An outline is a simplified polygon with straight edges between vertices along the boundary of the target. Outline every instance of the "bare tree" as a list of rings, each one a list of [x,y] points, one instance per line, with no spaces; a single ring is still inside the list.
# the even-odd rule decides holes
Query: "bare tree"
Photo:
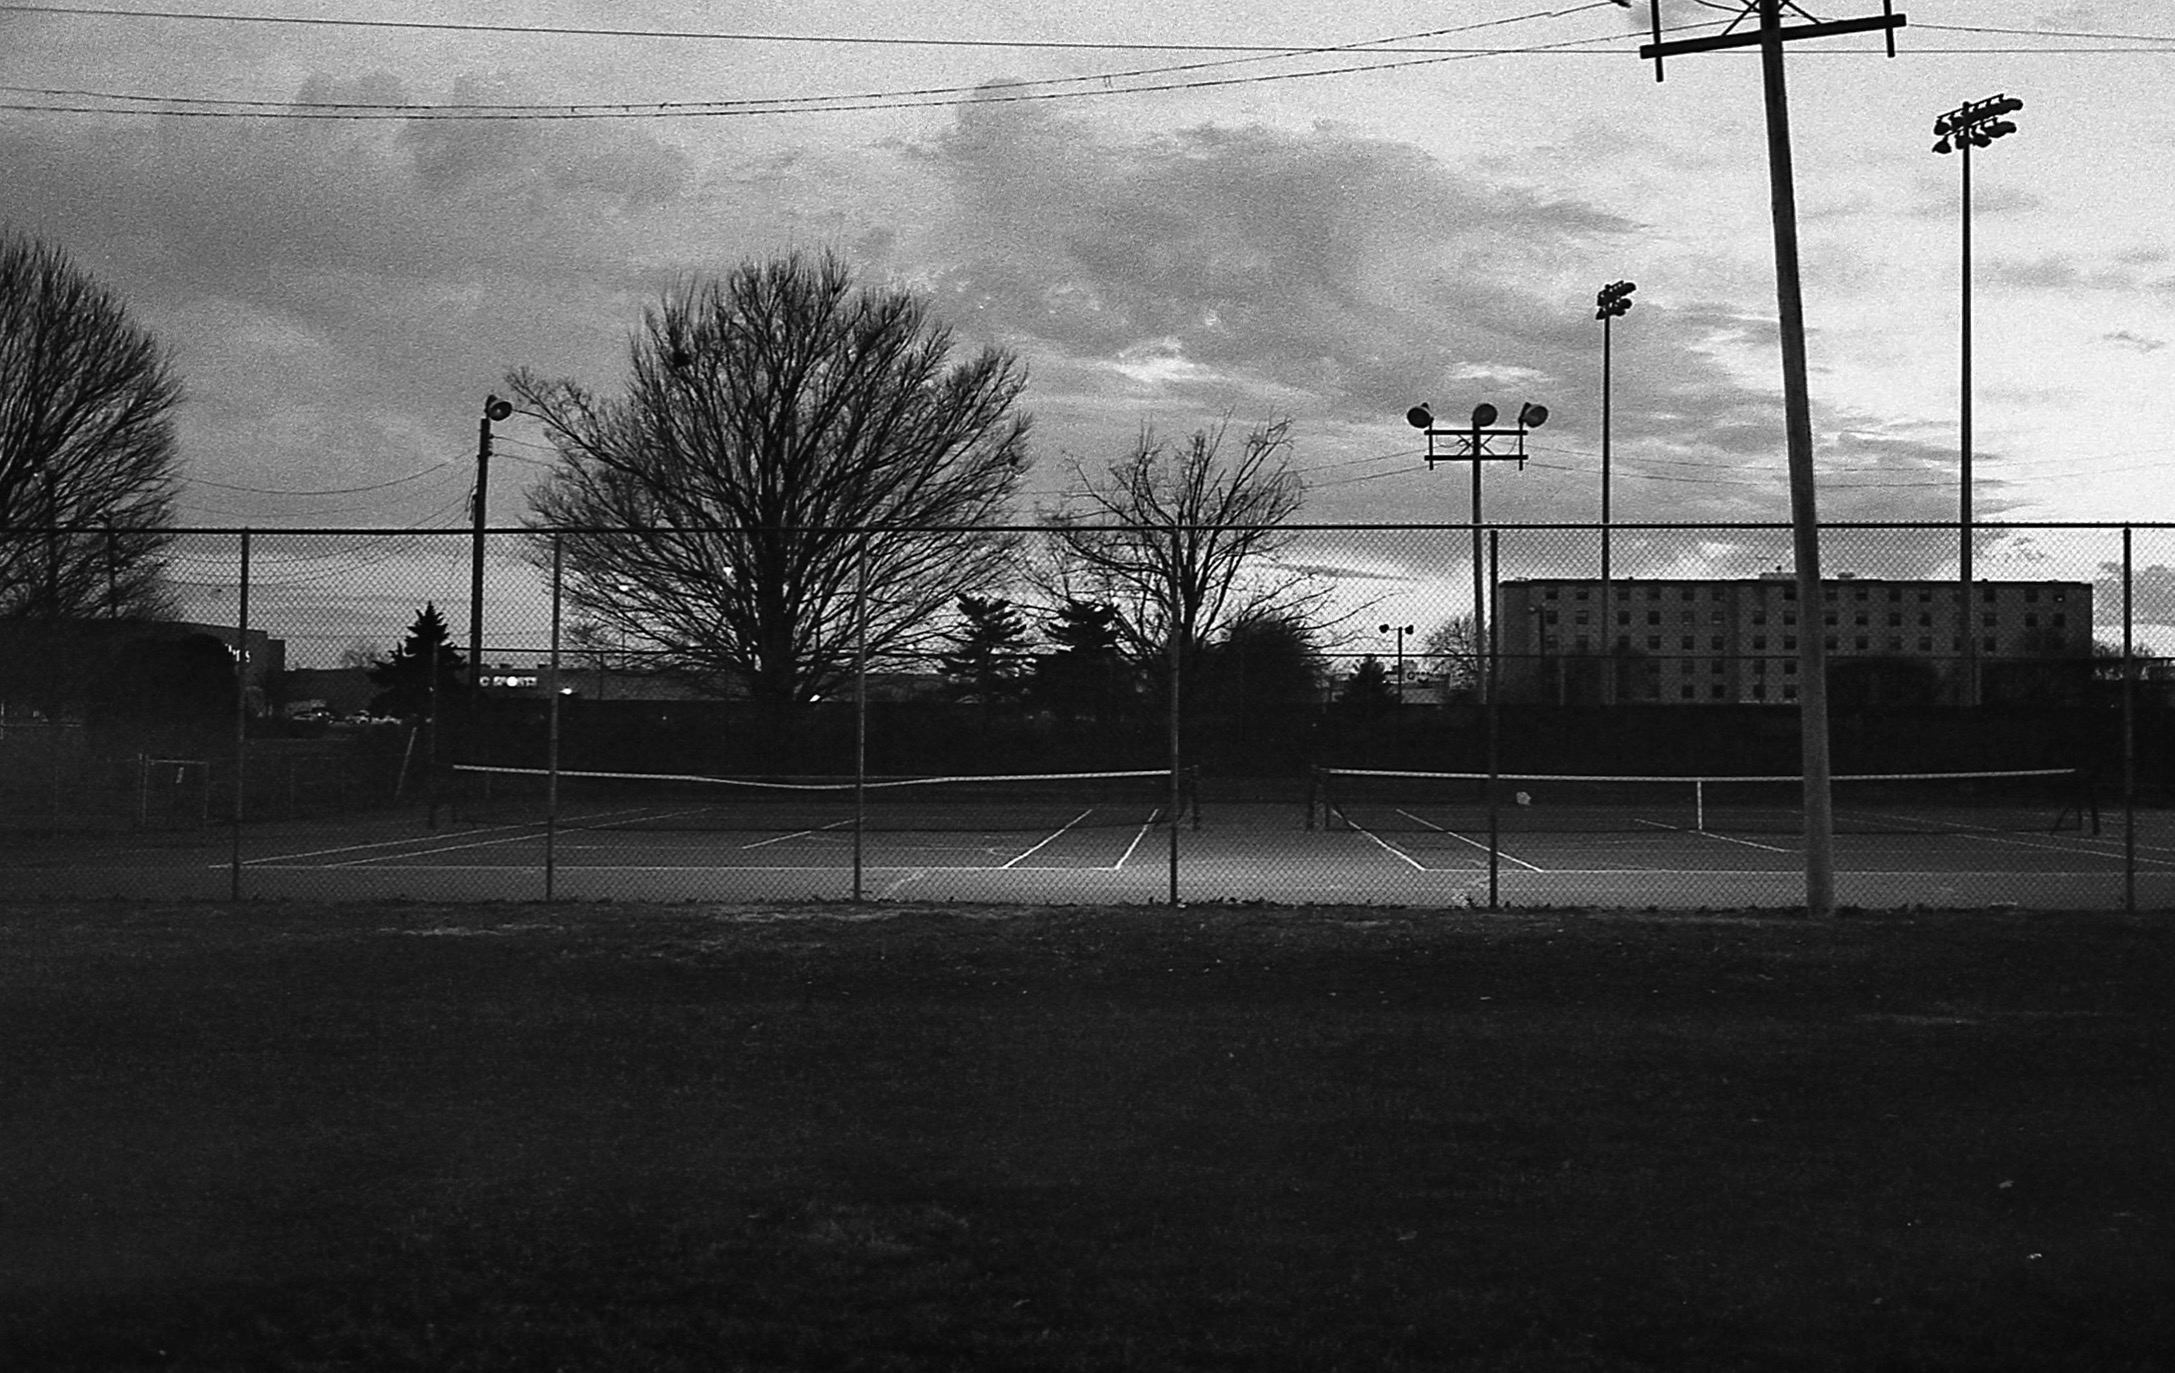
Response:
[[[873,657],[922,652],[948,628],[942,613],[958,596],[999,582],[1016,542],[1000,532],[1025,463],[1029,418],[1013,410],[1026,373],[1013,356],[994,347],[955,363],[950,334],[910,292],[859,286],[836,257],[791,255],[678,289],[649,311],[630,345],[632,375],[623,398],[598,398],[574,383],[515,373],[508,384],[547,427],[560,459],[551,477],[531,494],[531,529],[563,538],[573,610],[643,646],[646,660],[741,685],[758,701],[787,706],[835,689],[856,660],[856,587],[868,584],[867,645]]]
[[[1483,647],[1475,641],[1473,616],[1467,612],[1450,616],[1428,632],[1422,643],[1419,656],[1430,662],[1440,678],[1444,695],[1473,693],[1478,687]]]
[[[1055,595],[1116,608],[1129,653],[1150,667],[1177,645],[1182,670],[1219,631],[1243,621],[1276,619],[1307,629],[1316,624],[1328,594],[1307,572],[1278,565],[1277,556],[1296,536],[1284,526],[1303,504],[1304,486],[1290,462],[1289,421],[1275,421],[1249,431],[1236,457],[1223,453],[1229,420],[1172,445],[1145,428],[1128,456],[1095,475],[1075,460],[1060,506],[1044,514],[1052,554],[1044,581]]]
[[[131,321],[121,302],[54,247],[0,228],[0,616],[115,617],[167,613],[163,553],[171,540],[175,445],[170,413],[182,394],[162,346]]]

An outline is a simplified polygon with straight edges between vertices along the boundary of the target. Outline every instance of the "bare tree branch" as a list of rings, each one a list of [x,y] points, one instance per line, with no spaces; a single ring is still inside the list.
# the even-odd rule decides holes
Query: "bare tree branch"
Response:
[[[0,229],[0,614],[69,617],[158,615],[170,612],[162,555],[171,541],[175,446],[170,414],[182,394],[163,349],[152,336],[132,323],[120,301],[78,268],[56,247]]]
[[[1318,621],[1329,594],[1309,573],[1278,566],[1277,555],[1297,537],[1284,526],[1303,504],[1304,486],[1290,463],[1289,421],[1278,420],[1249,431],[1235,457],[1224,456],[1229,419],[1173,445],[1145,428],[1127,456],[1095,476],[1074,460],[1070,484],[1056,510],[1044,512],[1049,558],[1041,579],[1052,594],[1115,607],[1130,652],[1145,664],[1168,654],[1175,636],[1183,661],[1196,655],[1214,634],[1237,622],[1274,618],[1308,629]]]
[[[533,530],[563,538],[573,608],[653,648],[653,660],[736,681],[768,703],[800,702],[834,689],[853,663],[854,603],[865,539],[871,656],[913,654],[943,634],[938,615],[959,596],[1001,580],[1015,542],[989,528],[1004,523],[1025,462],[1029,418],[1013,411],[1026,374],[1014,357],[994,348],[955,363],[949,334],[909,292],[858,287],[837,258],[792,255],[677,290],[649,312],[631,345],[631,376],[624,398],[598,398],[575,384],[516,372],[508,382],[523,404],[545,422],[560,456],[554,474],[531,494]]]

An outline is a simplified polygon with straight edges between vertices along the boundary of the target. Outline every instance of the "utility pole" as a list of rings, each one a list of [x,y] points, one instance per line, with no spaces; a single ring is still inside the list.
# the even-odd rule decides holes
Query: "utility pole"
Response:
[[[466,714],[471,736],[480,710],[483,640],[483,578],[486,511],[489,461],[492,449],[492,423],[511,417],[512,404],[494,395],[488,396],[480,421],[472,515],[472,569],[469,631],[469,688]]]
[[[1884,30],[1891,58],[1894,54],[1894,30],[1907,22],[1886,0],[1882,17],[1783,26],[1783,0],[1751,0],[1738,20],[1757,12],[1757,33],[1735,33],[1737,20],[1722,34],[1669,42],[1660,40],[1659,0],[1649,0],[1655,41],[1638,49],[1640,56],[1654,59],[1657,82],[1662,80],[1664,56],[1755,45],[1761,50],[1786,418],[1786,435],[1799,612],[1799,691],[1807,916],[1832,916],[1835,906],[1833,825],[1822,593],[1807,363],[1783,48],[1788,41]]]

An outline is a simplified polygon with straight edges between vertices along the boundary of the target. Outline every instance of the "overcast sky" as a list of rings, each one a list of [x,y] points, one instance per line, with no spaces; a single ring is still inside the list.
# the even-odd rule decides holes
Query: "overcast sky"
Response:
[[[239,23],[0,7],[0,218],[64,247],[172,345],[184,381],[182,520],[193,526],[463,526],[481,402],[518,365],[612,387],[642,308],[673,282],[794,247],[836,249],[873,278],[931,291],[965,344],[1000,343],[1029,362],[1041,493],[1074,455],[1094,464],[1119,455],[1144,423],[1182,433],[1230,411],[1240,424],[1290,415],[1313,522],[1463,521],[1470,495],[1463,469],[1426,470],[1404,410],[1542,401],[1553,411],[1526,469],[1490,468],[1486,514],[1511,521],[1593,520],[1599,512],[1601,285],[1635,279],[1636,308],[1615,326],[1614,515],[1620,522],[1788,517],[1759,67],[1749,52],[1673,58],[1663,84],[1637,56],[1647,6],[1460,0],[1339,7],[1268,3],[971,6],[946,0],[767,3],[199,3],[191,11],[367,23]],[[2014,520],[2164,519],[2172,513],[2175,131],[2152,115],[2175,67],[2175,24],[2151,6],[2041,1],[1902,0],[1896,61],[1866,37],[1793,45],[1788,64],[1824,519],[1956,518],[1960,160],[1931,153],[1934,116],[1997,91],[2024,98],[2018,134],[1973,157],[1978,516]],[[489,518],[516,525],[547,451],[523,418],[503,425]],[[1348,540],[1315,548],[1326,564],[1398,581],[1443,570],[1399,545]],[[249,112],[388,114],[328,102],[470,114],[478,104],[531,107],[520,120],[241,118]],[[1678,0],[1662,16],[1687,35],[1727,14]],[[543,119],[611,104],[639,117]],[[2092,567],[2100,547],[2049,564]],[[1878,13],[1860,0],[1819,18]]]

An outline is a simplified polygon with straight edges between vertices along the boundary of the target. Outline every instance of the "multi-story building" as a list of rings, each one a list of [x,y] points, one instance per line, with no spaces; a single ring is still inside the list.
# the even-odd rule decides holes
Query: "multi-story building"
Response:
[[[2092,588],[2087,582],[1983,581],[1973,583],[1969,606],[1961,606],[1955,581],[1891,580],[1842,575],[1823,583],[1820,606],[1809,614],[1799,602],[1794,576],[1778,573],[1743,579],[1612,579],[1605,602],[1599,578],[1506,580],[1495,593],[1503,691],[1507,698],[1571,700],[1596,698],[1667,703],[1793,703],[1797,700],[1799,638],[1806,632],[1822,633],[1832,676],[1852,673],[1899,696],[1938,694],[1952,700],[1963,663],[1976,660],[1982,684],[2021,680],[2024,672],[2092,655]]]

